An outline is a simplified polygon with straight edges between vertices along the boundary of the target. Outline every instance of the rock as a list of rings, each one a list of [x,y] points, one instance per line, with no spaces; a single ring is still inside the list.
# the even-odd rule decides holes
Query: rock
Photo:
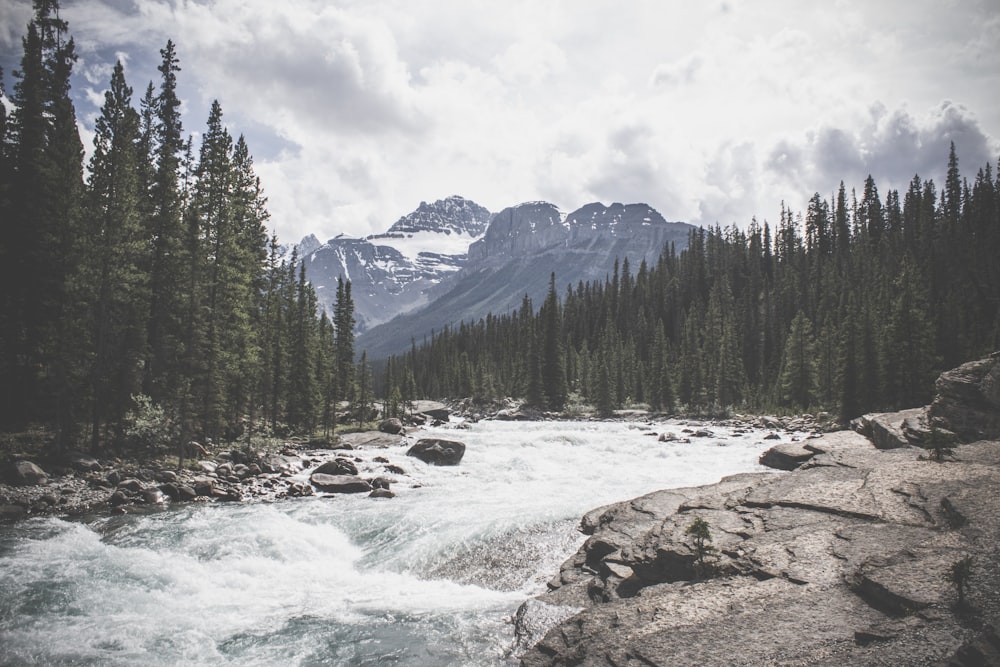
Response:
[[[374,488],[369,495],[370,498],[383,498],[387,499],[395,497],[395,494],[387,488]]]
[[[279,454],[266,454],[261,457],[259,465],[262,472],[269,473],[280,473],[284,471],[297,471],[300,467],[294,458]]]
[[[108,503],[113,507],[118,507],[125,504],[130,503],[129,499],[126,495],[122,490],[117,490],[108,498]]]
[[[405,471],[402,467],[392,464],[384,466],[386,471],[392,474],[401,475],[406,475]]]
[[[763,453],[759,459],[759,464],[775,469],[789,471],[795,469],[813,457],[816,453],[804,447],[801,443],[785,443],[774,446]]]
[[[332,461],[327,461],[314,470],[314,474],[320,474],[336,476],[354,476],[358,474],[358,470],[355,464],[344,458],[337,458]]]
[[[71,451],[66,454],[65,459],[66,463],[71,467],[77,470],[84,471],[97,471],[102,469],[100,462],[92,456],[76,451]]]
[[[200,460],[202,461],[198,461],[198,466],[201,471],[207,473],[214,473],[217,467],[215,463],[208,461]]]
[[[215,480],[209,477],[200,476],[194,478],[191,485],[197,496],[212,496],[215,486]]]
[[[955,369],[942,373],[936,383],[937,396],[928,410],[931,421],[955,433],[966,442],[1000,438],[1000,352],[995,352],[987,358],[967,363]]]
[[[852,429],[867,437],[880,449],[891,449],[911,446],[911,442],[904,431],[904,423],[918,418],[924,412],[922,408],[890,413],[878,413],[868,414],[851,421]]]
[[[413,405],[412,412],[421,414],[432,420],[439,420],[446,423],[450,417],[450,411],[447,406],[440,402],[424,400],[413,401]]]
[[[659,435],[658,440],[660,442],[674,442],[678,439],[676,435],[671,432],[664,432]]]
[[[372,486],[366,481],[356,476],[350,475],[332,475],[321,473],[313,473],[310,477],[311,484],[322,491],[330,493],[367,493],[372,491]]]
[[[379,425],[379,431],[390,434],[395,435],[402,433],[404,429],[402,422],[397,418],[390,418],[382,421]]]
[[[175,472],[168,470],[163,470],[155,472],[154,479],[158,482],[163,483],[167,483],[176,482],[178,478],[177,474]]]
[[[426,438],[420,440],[407,451],[407,456],[412,456],[430,464],[442,466],[457,465],[463,458],[466,447],[464,443],[456,441],[433,438]]]
[[[763,440],[780,440],[780,435],[774,432],[772,432],[764,436]]]
[[[534,635],[545,637],[523,654],[522,665],[731,664],[737,655],[741,664],[992,664],[977,656],[999,654],[979,628],[995,627],[1000,619],[1000,582],[994,545],[1000,540],[1000,497],[990,491],[1000,487],[1000,441],[957,446],[955,460],[942,464],[921,460],[911,448],[879,449],[857,432],[837,432],[799,444],[782,443],[792,457],[813,456],[793,472],[737,475],[706,487],[661,491],[589,512],[580,523],[588,537],[579,551],[567,560],[538,602],[583,609],[565,620],[543,622]],[[958,598],[946,572],[965,554],[982,563],[981,577],[967,592],[980,617],[973,629],[954,609]],[[720,577],[695,581],[693,544],[686,530],[695,516],[707,521],[716,552],[711,560]],[[905,419],[897,416],[872,422],[901,425]]]
[[[290,497],[301,497],[314,495],[313,486],[299,482],[295,482],[290,484],[287,491],[287,495]]]
[[[48,477],[45,471],[37,465],[31,461],[21,460],[9,464],[6,477],[11,484],[17,486],[28,486],[43,485],[47,483]]]
[[[371,481],[371,485],[373,489],[384,489],[388,490],[391,484],[390,480],[384,477],[377,477]]]
[[[164,504],[165,500],[164,493],[158,488],[147,488],[142,490],[141,497],[144,503],[149,504]]]
[[[226,478],[234,474],[234,465],[229,462],[223,462],[216,466],[212,472],[218,476],[222,478]]]
[[[692,437],[706,438],[710,437],[714,437],[714,433],[707,429],[697,429],[692,432]]]
[[[260,476],[263,472],[262,468],[257,463],[253,463],[246,467],[248,476]]]
[[[123,479],[119,471],[113,469],[106,475],[105,479],[108,484],[114,487],[117,487],[118,483]]]
[[[118,489],[134,493],[139,493],[146,487],[140,480],[133,478],[129,478],[121,481],[117,484]]]
[[[5,522],[11,522],[21,520],[27,516],[27,511],[23,506],[12,504],[0,504],[0,521]]]

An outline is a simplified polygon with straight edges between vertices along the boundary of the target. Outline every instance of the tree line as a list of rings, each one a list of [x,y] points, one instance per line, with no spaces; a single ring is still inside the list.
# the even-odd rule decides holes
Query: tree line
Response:
[[[588,402],[605,415],[630,404],[644,404],[659,412],[722,413],[731,408],[750,410],[828,410],[845,420],[870,411],[923,405],[932,397],[934,379],[940,371],[1000,347],[1000,178],[987,163],[971,181],[961,176],[953,143],[943,190],[916,174],[903,194],[891,189],[882,199],[872,176],[867,177],[860,195],[841,184],[829,198],[814,193],[802,215],[782,204],[777,227],[753,219],[743,230],[735,226],[692,230],[685,251],[667,247],[652,267],[643,262],[634,270],[626,257],[605,280],[568,286],[560,300],[553,273],[547,297],[537,312],[527,296],[517,311],[445,328],[391,361],[388,388],[415,383],[416,393],[433,396],[522,397],[540,409],[563,410],[570,399]]]
[[[214,101],[198,146],[183,133],[177,89],[178,57],[171,41],[160,51],[159,86],[150,82],[136,109],[121,61],[114,68],[95,129],[94,145],[87,167],[69,87],[76,51],[56,0],[34,0],[35,14],[22,41],[23,55],[13,88],[11,114],[0,104],[0,267],[3,290],[0,312],[0,429],[10,431],[38,423],[52,428],[55,449],[88,444],[94,452],[129,444],[130,429],[143,411],[154,411],[177,443],[192,437],[233,438],[249,429],[305,433],[332,428],[336,403],[352,394],[354,379],[354,317],[350,282],[340,281],[333,316],[317,313],[317,298],[296,255],[283,259],[275,237],[268,235],[266,199],[244,136],[233,138],[225,127],[221,105]]]

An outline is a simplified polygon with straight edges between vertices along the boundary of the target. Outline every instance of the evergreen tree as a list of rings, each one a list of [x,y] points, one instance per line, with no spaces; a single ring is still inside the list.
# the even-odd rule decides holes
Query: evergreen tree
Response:
[[[815,396],[816,379],[813,336],[811,323],[801,310],[793,320],[785,347],[784,360],[780,383],[782,400],[785,404],[804,409],[814,404]]]
[[[564,408],[568,393],[566,377],[565,356],[562,340],[562,326],[559,303],[555,287],[555,274],[551,273],[549,291],[540,314],[542,321],[542,352],[541,372],[542,392],[545,404],[549,410],[560,411]]]
[[[148,276],[144,266],[146,245],[143,233],[137,147],[139,135],[139,116],[131,106],[131,89],[125,82],[123,66],[120,60],[115,66],[100,117],[95,124],[94,152],[90,161],[87,208],[87,233],[85,239],[84,274],[80,277],[91,286],[83,303],[88,307],[89,342],[92,347],[92,360],[89,374],[91,410],[91,447],[95,452],[103,441],[119,441],[123,435],[123,419],[131,406],[131,397],[141,390],[141,368],[146,348],[146,326],[149,304]]]

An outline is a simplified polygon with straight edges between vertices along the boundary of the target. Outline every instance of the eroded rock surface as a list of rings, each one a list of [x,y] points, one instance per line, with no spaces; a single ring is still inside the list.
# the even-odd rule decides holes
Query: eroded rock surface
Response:
[[[584,609],[555,625],[522,657],[523,665],[748,665],[935,664],[998,664],[1000,647],[990,642],[1000,624],[1000,483],[1000,442],[984,441],[955,448],[955,461],[927,461],[924,450],[904,444],[883,450],[857,432],[837,432],[806,441],[789,454],[808,460],[793,472],[737,475],[707,487],[663,491],[595,510],[584,517],[580,528],[590,536],[538,600],[565,609],[576,605]],[[709,523],[714,549],[711,576],[698,578],[696,547],[687,529],[697,517]],[[957,605],[957,591],[948,576],[953,563],[970,554],[975,563],[965,608]],[[916,415],[896,414],[880,423],[900,424]]]

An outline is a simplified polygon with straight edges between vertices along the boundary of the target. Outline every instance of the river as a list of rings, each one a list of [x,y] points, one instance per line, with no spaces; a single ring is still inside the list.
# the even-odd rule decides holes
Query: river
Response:
[[[740,434],[711,426],[717,435],[681,443],[659,442],[649,431],[682,433],[683,425],[616,422],[479,422],[467,430],[427,429],[418,434],[463,440],[468,450],[458,467],[434,467],[405,456],[405,447],[356,452],[363,460],[382,455],[407,469],[393,483],[394,499],[372,499],[362,496],[313,497],[269,503],[180,505],[160,512],[69,521],[54,518],[36,519],[0,528],[0,665],[505,665],[512,641],[511,617],[523,600],[545,589],[545,583],[584,539],[576,530],[581,515],[593,508],[663,488],[712,483],[732,473],[761,470],[756,459],[766,447],[759,430]]]

